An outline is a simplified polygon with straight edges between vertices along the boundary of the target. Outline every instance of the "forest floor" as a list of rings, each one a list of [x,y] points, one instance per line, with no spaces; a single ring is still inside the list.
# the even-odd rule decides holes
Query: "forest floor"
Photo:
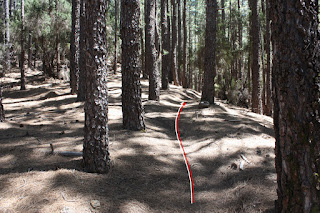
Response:
[[[273,207],[276,196],[276,177],[274,165],[274,139],[272,118],[252,113],[247,109],[231,106],[220,100],[216,100],[216,105],[203,109],[198,108],[200,94],[190,89],[185,89],[171,85],[169,91],[161,91],[161,102],[148,101],[147,96],[148,82],[142,79],[142,97],[145,110],[146,131],[128,131],[122,129],[121,92],[121,74],[109,75],[109,119],[110,153],[115,165],[109,174],[104,175],[85,173],[82,168],[81,157],[65,157],[50,154],[50,142],[54,146],[56,151],[82,151],[84,118],[83,103],[76,102],[76,95],[71,95],[68,83],[61,80],[44,78],[40,72],[27,70],[27,91],[19,91],[19,71],[15,70],[2,79],[2,84],[7,87],[4,91],[4,106],[6,114],[6,121],[0,124],[0,212],[33,212],[62,212],[66,213],[97,212],[201,212],[273,212]],[[188,176],[183,157],[175,133],[175,117],[182,102],[186,102],[180,117],[179,128],[182,141],[191,167],[194,183],[195,204],[190,204],[190,190]],[[245,156],[251,164],[245,162],[243,172],[238,168],[242,160],[241,155]]]

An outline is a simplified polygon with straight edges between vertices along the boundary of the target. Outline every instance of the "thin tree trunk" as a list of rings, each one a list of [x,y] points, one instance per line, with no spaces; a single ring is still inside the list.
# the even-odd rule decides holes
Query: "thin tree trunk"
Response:
[[[158,67],[158,56],[156,44],[156,14],[157,10],[156,5],[156,0],[147,0],[147,5],[146,28],[146,55],[145,59],[146,69],[148,70],[149,76],[149,100],[159,100],[160,96],[160,75]]]
[[[167,90],[168,88],[169,81],[168,76],[169,75],[170,63],[169,64],[170,58],[169,52],[170,50],[170,35],[168,30],[168,26],[167,17],[168,16],[167,12],[167,8],[168,0],[161,0],[161,22],[162,50],[162,89]]]
[[[206,0],[206,34],[205,39],[204,72],[203,87],[202,92],[201,101],[206,101],[210,103],[210,104],[214,104],[214,97],[215,93],[214,84],[214,80],[216,73],[215,63],[216,49],[215,51],[216,45],[216,25],[217,5],[217,1],[215,0]]]
[[[31,63],[32,59],[32,45],[31,47],[32,42],[32,38],[30,30],[28,32],[28,48],[27,46],[28,50],[28,68],[32,69],[32,61]]]
[[[114,45],[115,48],[114,53],[114,63],[113,67],[114,73],[115,75],[117,70],[117,65],[118,57],[117,52],[118,36],[118,8],[119,8],[118,4],[118,0],[115,0],[115,24]]]
[[[78,89],[79,75],[79,53],[80,49],[79,45],[80,41],[80,0],[72,0],[72,30],[70,40],[70,80],[71,94],[76,94]]]
[[[107,4],[105,0],[88,0],[86,3],[87,41],[87,78],[85,110],[85,120],[83,152],[83,161],[86,172],[107,173],[110,169],[111,165],[108,147],[109,142],[108,129],[108,103],[107,99],[108,95],[107,82],[107,47],[106,16],[106,10]]]
[[[2,93],[2,86],[0,83],[0,122],[3,122],[5,119],[5,115],[4,108],[2,102],[2,96],[3,98]]]
[[[189,44],[189,52],[188,69],[189,76],[188,81],[188,87],[193,89],[193,69],[192,64],[193,64],[191,60],[193,51],[193,44],[191,38],[192,37],[191,30],[191,21],[192,23],[191,14],[191,7],[189,4],[188,26],[188,30],[189,38],[188,36]]]
[[[171,53],[171,67],[174,85],[179,85],[178,75],[177,70],[177,11],[176,0],[171,0],[172,10],[172,28],[171,32],[172,36]]]
[[[260,71],[259,60],[259,43],[260,45],[259,38],[259,28],[258,11],[258,7],[257,0],[250,0],[249,3],[250,3],[250,7],[252,12],[251,17],[251,55],[252,59],[251,63],[252,77],[252,111],[258,113],[260,113],[261,109],[260,100],[261,102],[260,85],[260,74],[259,69]]]
[[[177,0],[177,4],[178,22],[178,30],[177,37],[178,35],[177,52],[177,69],[179,84],[180,86],[182,83],[182,74],[181,70],[182,60],[182,37],[181,33],[182,29],[181,24],[181,0]]]
[[[9,0],[5,0],[4,4],[5,8],[5,58],[4,69],[0,73],[0,77],[2,77],[6,74],[4,73],[8,73],[10,70],[11,65],[10,64],[10,27],[9,4]]]
[[[277,188],[278,199],[275,204],[275,212],[296,212],[311,213],[320,211],[320,195],[319,191],[320,185],[319,179],[320,169],[320,130],[319,114],[320,104],[320,67],[319,60],[320,60],[318,8],[318,1],[297,1],[285,0],[281,1],[271,0],[272,35],[273,53],[273,69],[274,124],[276,143],[275,150],[276,158],[275,160],[276,166],[278,189]]]
[[[139,41],[140,35],[140,4],[139,0],[121,0],[121,32],[122,46],[121,44],[122,52],[122,62],[121,66],[122,76],[122,102],[123,122],[123,126],[125,129],[136,130],[140,130],[145,129],[143,114],[143,110],[141,98],[140,70],[140,45]]]
[[[56,40],[56,66],[57,74],[60,73],[60,34],[58,30],[57,29]],[[55,8],[56,12],[55,17],[56,15],[56,22],[57,22],[59,18],[58,17],[58,0],[54,1],[56,2]]]
[[[266,0],[266,40],[265,38],[266,44],[265,43],[267,57],[266,72],[266,76],[267,74],[266,81],[266,115],[267,115],[271,116],[272,112],[271,99],[271,78],[270,80],[271,74],[270,75],[271,70],[271,66],[270,62],[271,58],[270,53],[270,11],[269,0]]]
[[[24,90],[26,89],[25,82],[25,66],[24,68],[25,57],[24,42],[25,44],[24,29],[24,0],[21,0],[21,51],[20,58],[21,62],[20,63],[21,81],[20,90]]]
[[[80,27],[79,38],[79,79],[77,95],[77,101],[85,101],[86,89],[86,72],[87,74],[86,67],[86,30],[86,16],[85,9],[86,11],[85,4],[85,0],[80,0],[80,15],[79,19],[80,23],[79,22]]]
[[[187,88],[188,86],[186,77],[187,63],[187,28],[186,11],[186,0],[184,0],[183,5],[183,67],[182,80],[182,84],[184,88]]]

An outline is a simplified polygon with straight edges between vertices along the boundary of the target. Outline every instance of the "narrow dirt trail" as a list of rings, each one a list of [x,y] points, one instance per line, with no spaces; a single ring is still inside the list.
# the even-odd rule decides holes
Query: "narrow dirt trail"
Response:
[[[69,94],[69,86],[66,82],[51,79],[31,81],[34,72],[28,71],[27,75],[29,80],[28,91],[20,91],[17,86],[4,90],[4,104],[7,121],[0,124],[0,212],[153,212],[272,212],[273,203],[276,198],[276,178],[274,166],[274,142],[271,118],[255,114],[243,108],[232,107],[218,100],[216,105],[205,109],[198,109],[200,94],[192,90],[171,86],[169,91],[161,91],[161,102],[147,101],[147,82],[142,80],[143,100],[145,115],[146,131],[133,132],[122,129],[121,110],[121,74],[109,75],[109,122],[110,152],[115,164],[111,172],[106,175],[89,174],[82,171],[81,157],[69,158],[47,154],[50,150],[49,144],[53,143],[57,151],[82,151],[82,145],[84,116],[82,103],[76,102],[76,96]],[[189,180],[178,142],[175,135],[174,123],[176,114],[182,101],[187,103],[180,116],[180,133],[193,174],[195,191],[195,204],[190,204]],[[12,73],[4,81],[8,85],[18,81],[18,74]],[[238,169],[242,160],[241,155],[245,156],[251,163],[245,162],[243,172]],[[93,207],[94,200],[99,200],[100,206]]]

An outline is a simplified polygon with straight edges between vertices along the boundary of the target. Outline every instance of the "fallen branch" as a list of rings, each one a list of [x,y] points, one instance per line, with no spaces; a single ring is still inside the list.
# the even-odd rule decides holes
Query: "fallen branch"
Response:
[[[77,200],[70,200],[66,199],[64,192],[61,192],[62,197],[65,201],[70,202],[77,202]]]

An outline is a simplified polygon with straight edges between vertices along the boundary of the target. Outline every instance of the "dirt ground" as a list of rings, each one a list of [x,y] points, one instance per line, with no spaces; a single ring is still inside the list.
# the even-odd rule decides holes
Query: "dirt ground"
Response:
[[[76,102],[76,95],[71,95],[68,83],[61,80],[45,79],[40,72],[27,70],[27,91],[20,91],[18,86],[19,72],[17,70],[1,79],[4,88],[4,106],[6,113],[6,121],[0,124],[0,213],[27,212],[59,212],[63,213],[102,212],[229,212],[273,212],[273,207],[276,196],[276,176],[274,166],[274,148],[275,142],[273,134],[272,118],[252,113],[249,110],[228,105],[219,99],[214,107],[198,109],[200,94],[190,89],[172,86],[169,91],[161,91],[161,102],[147,101],[147,81],[143,80],[143,103],[145,110],[146,131],[135,132],[122,129],[121,110],[121,74],[109,75],[109,121],[110,153],[115,165],[109,174],[103,175],[86,173],[82,170],[81,157],[65,157],[49,154],[51,142],[57,151],[82,151],[84,118],[83,103]],[[188,175],[175,133],[175,118],[181,102],[187,102],[180,116],[179,127],[182,141],[190,164],[194,181],[195,203],[190,204],[190,192]],[[243,171],[238,169],[242,160],[241,155],[245,156],[250,163],[245,162]]]

